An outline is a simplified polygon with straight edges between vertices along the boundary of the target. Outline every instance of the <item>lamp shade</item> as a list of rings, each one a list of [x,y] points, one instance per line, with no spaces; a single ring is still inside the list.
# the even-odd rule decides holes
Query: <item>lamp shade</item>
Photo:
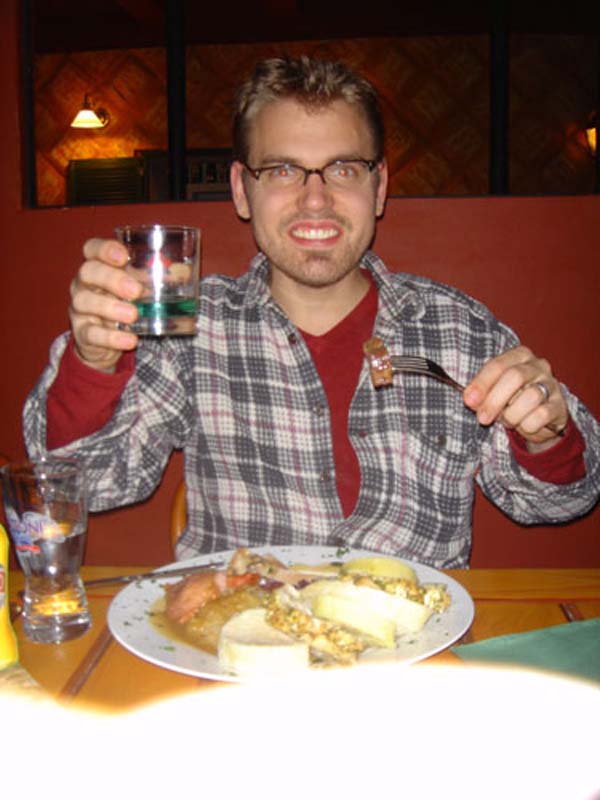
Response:
[[[103,109],[93,109],[87,95],[86,94],[82,107],[77,114],[71,123],[71,127],[83,129],[93,129],[102,128],[107,125],[109,120],[108,113]]]

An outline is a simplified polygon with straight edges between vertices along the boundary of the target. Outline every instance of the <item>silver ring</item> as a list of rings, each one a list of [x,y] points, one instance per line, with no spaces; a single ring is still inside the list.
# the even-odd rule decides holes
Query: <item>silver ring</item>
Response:
[[[541,393],[542,397],[542,403],[546,403],[549,400],[551,392],[545,383],[541,382],[535,382],[529,385],[533,387]]]

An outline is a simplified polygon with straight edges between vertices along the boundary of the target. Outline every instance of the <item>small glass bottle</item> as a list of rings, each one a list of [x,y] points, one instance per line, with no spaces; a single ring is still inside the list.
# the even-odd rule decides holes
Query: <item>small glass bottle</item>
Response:
[[[8,586],[9,564],[8,556],[9,548],[9,541],[4,527],[0,524],[0,670],[15,664],[18,660],[18,651],[17,640],[10,619]]]

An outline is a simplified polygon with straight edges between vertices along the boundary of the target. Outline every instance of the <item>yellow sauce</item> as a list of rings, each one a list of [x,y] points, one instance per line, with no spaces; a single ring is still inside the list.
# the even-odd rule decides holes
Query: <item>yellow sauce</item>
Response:
[[[152,625],[166,638],[191,645],[211,654],[217,655],[219,633],[224,623],[234,615],[246,609],[259,607],[263,605],[264,592],[259,589],[252,587],[230,592],[210,601],[200,608],[188,622],[180,625],[167,618],[165,607],[165,598],[159,598],[151,609],[149,617]]]

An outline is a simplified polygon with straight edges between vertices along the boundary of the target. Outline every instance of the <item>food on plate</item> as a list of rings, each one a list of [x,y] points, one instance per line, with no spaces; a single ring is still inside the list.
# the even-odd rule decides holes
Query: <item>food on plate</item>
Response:
[[[385,345],[381,339],[376,337],[372,337],[363,344],[363,351],[366,357],[369,367],[371,380],[374,387],[387,386],[393,384],[393,369],[390,355]]]
[[[275,673],[288,672],[295,669],[306,669],[310,664],[308,643],[273,627],[266,619],[267,613],[266,608],[254,608],[240,612],[223,625],[218,645],[219,663],[226,672],[242,676],[267,675]]]
[[[367,641],[352,631],[332,621],[318,617],[311,608],[311,601],[302,595],[302,591],[289,584],[275,590],[266,600],[267,611],[266,620],[273,627],[307,644],[313,662],[345,664],[354,663],[360,653],[364,651],[368,645]]]
[[[311,598],[311,607],[316,616],[338,624],[365,638],[366,643],[371,646],[393,650],[395,643],[396,627],[394,617],[390,610],[383,607],[379,600],[384,599],[384,593],[364,587],[355,587],[352,583],[333,582],[336,586],[319,587],[320,591]]]
[[[183,638],[206,652],[217,655],[220,634],[222,629],[229,619],[247,610],[264,607],[264,593],[258,586],[249,586],[225,593],[199,607],[187,621],[180,632]]]
[[[310,602],[313,613],[317,616],[339,624],[365,636],[371,645],[391,649],[395,646],[396,637],[407,632],[419,632],[436,609],[372,585],[360,585],[346,580],[316,581],[301,590],[302,596]]]
[[[378,556],[372,557],[362,557],[354,558],[344,563],[340,568],[343,574],[348,574],[355,573],[394,578],[404,578],[409,581],[417,583],[417,577],[415,572],[411,567],[400,560],[388,557]]]
[[[218,656],[220,665],[226,672],[241,675],[278,672],[302,666],[325,664],[351,665],[369,648],[394,649],[405,635],[418,633],[434,613],[446,611],[451,602],[444,584],[421,584],[413,568],[400,560],[382,556],[363,557],[317,565],[297,564],[288,566],[271,556],[241,548],[234,553],[226,570],[201,571],[165,587],[166,617],[183,639]]]
[[[166,610],[167,618],[171,621],[178,624],[184,624],[190,619],[196,611],[208,603],[236,589],[258,583],[260,575],[256,573],[231,574],[223,570],[214,570],[195,573],[188,576],[175,584],[166,586],[166,593],[167,597]]]
[[[304,576],[308,577],[312,576],[321,577],[324,575],[329,575],[333,577],[337,577],[340,570],[340,563],[326,563],[314,565],[299,563],[294,563],[289,569],[293,572],[297,572]]]
[[[275,575],[281,570],[285,570],[286,566],[276,558],[269,554],[263,555],[252,551],[247,548],[241,547],[236,550],[230,561],[228,572],[235,574],[257,573],[261,576],[266,577]]]

